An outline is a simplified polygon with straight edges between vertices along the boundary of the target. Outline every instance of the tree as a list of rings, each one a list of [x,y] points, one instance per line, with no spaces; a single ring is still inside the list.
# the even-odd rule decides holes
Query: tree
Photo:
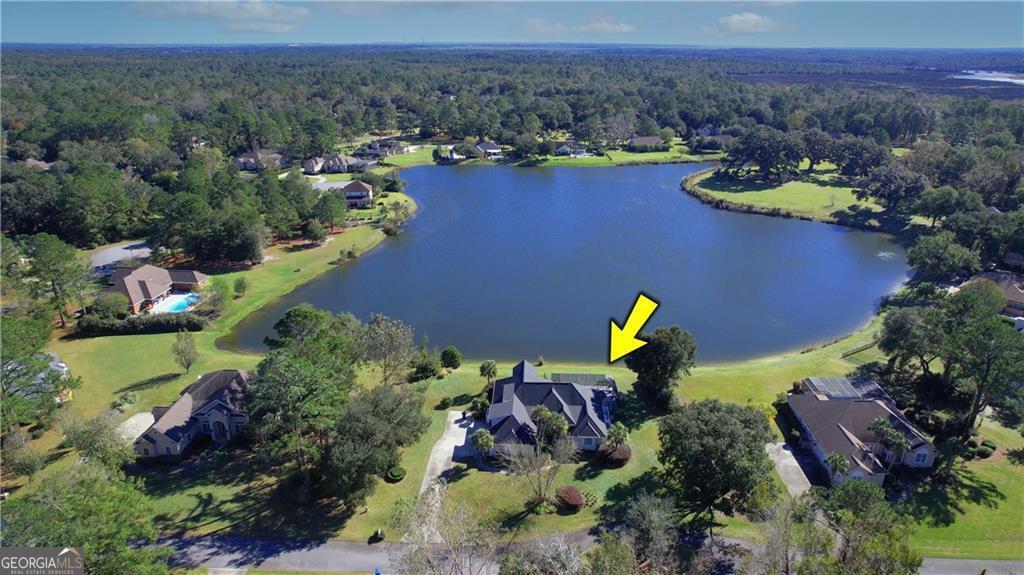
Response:
[[[189,373],[191,368],[198,359],[198,352],[192,333],[185,331],[179,331],[176,335],[175,341],[172,347],[172,352],[175,358],[175,362]]]
[[[588,575],[587,567],[583,559],[582,551],[579,546],[569,542],[564,536],[556,536],[546,538],[534,543],[512,547],[500,558],[498,575]]]
[[[878,344],[879,349],[888,356],[890,367],[907,364],[912,361],[916,362],[925,375],[930,375],[930,365],[941,353],[941,334],[937,313],[933,310],[925,308],[896,308],[884,314],[882,329]]]
[[[808,172],[813,172],[816,165],[821,162],[827,159],[833,158],[835,154],[834,145],[834,141],[832,137],[820,129],[807,129],[799,133],[802,140],[804,155],[809,159]]]
[[[536,426],[535,438],[539,446],[545,447],[554,443],[559,440],[568,436],[568,423],[563,415],[554,412],[542,405],[535,408],[531,416],[531,418]]]
[[[69,304],[76,299],[81,300],[90,284],[87,266],[79,260],[76,250],[70,245],[65,243],[55,236],[45,233],[28,237],[25,246],[25,253],[31,259],[24,276],[34,281],[32,290],[36,299],[48,299],[53,310],[58,313],[62,327],[66,327],[66,319]]]
[[[303,232],[303,237],[310,242],[318,245],[322,243],[326,240],[327,235],[326,231],[320,221],[316,219],[312,219],[305,224]]]
[[[942,186],[937,188],[930,188],[924,191],[916,201],[913,208],[914,213],[927,217],[931,220],[931,228],[935,226],[936,222],[958,212],[973,211],[980,211],[984,209],[984,200],[979,194],[968,190],[960,191],[948,186]]]
[[[449,345],[444,348],[440,356],[441,365],[446,368],[451,369],[456,369],[460,368],[462,356],[460,351],[455,346]]]
[[[324,467],[325,487],[334,495],[351,504],[362,501],[374,487],[375,479],[400,463],[399,450],[416,442],[430,422],[422,413],[423,396],[408,389],[397,389],[393,386],[380,385],[361,392],[352,397],[336,420],[330,449]]]
[[[759,527],[766,541],[753,555],[749,572],[758,575],[794,575],[807,572],[817,572],[814,567],[824,563],[831,565],[833,561],[831,556],[834,542],[831,532],[816,520],[814,509],[809,498],[804,496],[795,498],[785,498],[765,512]]]
[[[4,544],[8,546],[82,547],[87,570],[92,575],[120,575],[126,573],[145,575],[166,575],[168,571],[167,561],[173,552],[170,548],[138,544],[155,542],[157,533],[152,521],[153,513],[148,500],[137,488],[136,484],[103,468],[87,463],[72,468],[49,479],[45,489],[37,489],[25,497],[4,503]]]
[[[616,420],[608,429],[604,443],[610,446],[616,448],[626,444],[628,440],[628,429],[620,422]]]
[[[830,482],[835,483],[838,477],[846,473],[849,467],[849,463],[847,459],[843,454],[836,452],[832,452],[827,455],[823,463],[830,473]]]
[[[5,442],[4,467],[14,473],[26,477],[30,479],[45,466],[47,459],[47,454],[43,451],[23,446],[16,448],[10,448]]]
[[[941,231],[932,235],[921,237],[908,252],[908,263],[920,271],[927,273],[939,278],[957,277],[973,274],[980,269],[980,259],[977,253],[957,243],[953,234],[947,231]]]
[[[480,376],[485,378],[488,386],[492,386],[497,375],[497,363],[493,360],[486,360],[481,363],[479,370]]]
[[[96,464],[114,473],[119,473],[122,468],[136,458],[131,443],[124,438],[118,430],[119,414],[109,409],[92,418],[83,419],[73,416],[67,416],[63,423],[64,443],[77,451],[82,459]]]
[[[386,384],[398,383],[403,377],[416,352],[412,328],[400,321],[380,314],[374,314],[367,325],[364,337],[364,352],[367,359],[376,364],[380,372],[382,382]]]
[[[218,312],[223,311],[231,297],[231,287],[225,278],[220,276],[214,278],[210,281],[208,287],[202,292],[202,302],[203,306],[214,312]]]
[[[397,575],[482,575],[492,573],[497,556],[501,534],[492,522],[484,521],[478,510],[462,500],[446,500],[447,486],[443,481],[437,481],[421,494],[413,509],[406,519],[406,534],[397,556],[392,562],[392,568]]]
[[[846,135],[836,141],[834,150],[835,160],[840,169],[840,173],[845,176],[860,177],[866,177],[872,169],[888,163],[892,161],[892,156],[888,149],[881,146],[869,139]]]
[[[928,189],[929,184],[926,178],[909,170],[900,163],[889,162],[870,169],[867,175],[858,182],[855,194],[858,199],[874,198],[890,212],[898,213],[911,206]]]
[[[772,436],[764,415],[753,409],[716,400],[705,400],[684,405],[661,420],[659,424],[659,435],[661,446],[658,456],[683,510],[696,520],[706,522],[709,534],[713,536],[714,511],[730,515],[744,503],[757,486],[770,480],[772,465],[764,448]]]
[[[631,544],[626,540],[607,531],[603,531],[600,536],[600,543],[587,554],[586,562],[592,575],[634,575],[637,571],[637,562],[635,552]]]
[[[115,318],[122,319],[128,316],[130,305],[127,297],[123,293],[112,291],[104,291],[99,294],[89,308],[90,312],[102,318]]]
[[[922,561],[921,556],[910,547],[905,519],[885,500],[882,488],[868,481],[849,481],[818,494],[818,503],[838,541],[833,559],[826,563],[832,565],[831,571],[854,575],[868,575],[876,573],[884,573],[896,575],[910,575],[917,573]]]
[[[41,314],[22,316],[0,315],[0,332],[3,338],[0,347],[0,420],[3,426],[0,432],[6,439],[12,431],[23,425],[33,425],[47,420],[57,407],[55,399],[63,390],[78,386],[79,378],[63,378],[59,371],[47,369],[51,358],[42,352],[48,342],[52,331],[52,315],[46,310]],[[37,393],[44,388],[46,393]]]
[[[472,446],[481,454],[486,455],[494,448],[494,439],[492,434],[486,429],[478,429],[472,434],[471,439]]]
[[[971,397],[968,409],[963,416],[963,438],[967,438],[976,425],[978,416],[989,406],[1006,406],[1018,404],[1024,399],[1024,391],[1019,383],[1024,379],[1024,332],[1017,331],[993,314],[980,320],[972,322],[954,336],[954,344],[958,352],[953,359],[954,365],[952,372],[954,379],[965,385]]]
[[[803,142],[796,134],[789,134],[766,125],[759,125],[744,131],[731,145],[723,166],[728,170],[738,171],[748,164],[756,166],[759,174],[765,180],[782,180],[795,171],[804,157]]]
[[[688,375],[695,364],[696,352],[696,344],[691,334],[681,330],[677,325],[669,328],[658,328],[649,336],[640,335],[640,339],[648,341],[646,345],[626,356],[625,361],[626,366],[637,374],[637,381],[634,387],[638,394],[646,400],[661,406],[667,406],[673,396],[676,381],[680,373]]]
[[[629,541],[638,560],[650,562],[651,572],[664,575],[675,574],[679,565],[678,548],[680,518],[673,500],[646,493],[642,493],[629,499],[626,504],[623,520],[623,532],[625,539]]]
[[[233,286],[235,295],[235,297],[243,297],[246,293],[249,286],[249,282],[245,276],[240,276],[236,278]]]
[[[523,482],[531,496],[528,502],[535,510],[545,504],[553,502],[552,491],[554,482],[562,464],[574,461],[577,453],[575,446],[569,438],[563,438],[550,445],[546,451],[538,445],[534,446],[523,445],[515,446],[501,454],[501,459],[509,474]]]
[[[288,322],[275,324],[278,336],[266,357],[260,363],[246,393],[246,409],[258,441],[266,447],[265,453],[273,460],[294,463],[301,490],[305,493],[324,477],[335,431],[344,415],[350,392],[355,384],[355,371],[357,342],[345,325],[344,316],[335,317],[326,312],[300,306],[300,311],[294,314],[289,309]]]
[[[324,193],[319,199],[313,208],[314,217],[324,225],[333,230],[338,226],[344,223],[347,205],[345,201],[340,195],[332,193]]]

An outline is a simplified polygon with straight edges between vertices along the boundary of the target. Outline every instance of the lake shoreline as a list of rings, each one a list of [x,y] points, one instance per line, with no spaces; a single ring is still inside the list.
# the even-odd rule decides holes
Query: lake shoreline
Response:
[[[848,329],[838,330],[834,332],[819,333],[817,338],[813,335],[803,342],[795,341],[788,342],[792,345],[786,345],[785,338],[779,341],[780,347],[775,350],[765,349],[761,352],[755,349],[751,349],[752,353],[748,355],[742,348],[739,353],[730,353],[727,347],[723,347],[719,337],[717,344],[713,337],[710,348],[713,359],[701,365],[712,366],[735,366],[751,363],[761,363],[789,356],[802,354],[831,345],[861,331],[870,325],[878,315],[878,302],[899,289],[906,280],[901,278],[886,286],[884,291],[880,291],[870,309],[865,309],[865,315],[854,322],[849,318],[842,320],[844,324],[849,323]],[[254,333],[257,329],[261,332],[267,332],[268,319],[264,317],[248,324],[243,331],[249,331],[249,336],[237,336],[235,329],[241,323],[252,319],[252,315],[262,311],[276,303],[279,307],[284,306],[297,305],[297,303],[280,303],[281,298],[287,298],[294,295],[295,291],[321,279],[325,272],[335,271],[334,266],[323,270],[315,276],[309,278],[303,283],[291,286],[276,297],[268,300],[258,308],[254,309],[245,317],[227,327],[220,327],[219,331],[222,335],[217,338],[216,347],[223,352],[235,353],[249,357],[258,357],[266,352],[258,343],[266,333]],[[577,351],[569,350],[569,354],[565,355],[556,352],[549,352],[550,346],[539,342],[535,348],[525,346],[517,352],[513,349],[513,353],[506,358],[504,354],[492,355],[487,351],[487,346],[476,346],[479,348],[462,351],[469,358],[479,357],[495,359],[503,358],[510,361],[526,358],[531,359],[540,352],[551,361],[582,366],[589,366],[596,369],[609,365],[606,362],[577,355]],[[426,324],[421,326],[415,315],[408,321],[417,327],[417,332],[427,333],[433,340],[439,336],[443,339],[459,345],[458,329],[446,329],[449,333],[445,336],[442,330],[443,326]],[[330,298],[324,300],[328,304],[317,303],[316,294],[331,289],[340,289],[337,283],[328,281],[324,286],[312,288],[311,293],[297,295],[292,298],[296,300],[311,301],[320,308],[337,310],[332,301],[344,301]],[[477,167],[484,166],[495,168],[502,168],[519,167],[514,165],[489,162],[473,162]],[[417,198],[413,201],[421,202],[425,200],[438,200],[432,196],[431,188],[425,188],[426,193]],[[665,192],[658,192],[663,195],[669,194],[674,187],[668,182],[663,182],[658,186]],[[329,295],[334,298],[342,298],[352,301],[353,294],[346,294],[342,292],[333,292]],[[404,317],[399,310],[377,309],[377,312],[387,313],[396,317]],[[368,249],[365,253],[371,255],[376,254],[376,248],[385,242],[381,241]],[[383,264],[378,264],[373,271],[375,277],[380,275]],[[442,200],[435,208],[443,212],[451,207],[446,208]],[[357,307],[350,310],[354,313],[365,315],[366,310],[361,310]],[[712,166],[687,177],[706,173],[715,167]],[[450,225],[450,221],[442,220],[437,225]],[[671,318],[670,323],[678,323],[683,320],[676,318]],[[393,296],[382,301],[397,301],[397,297]],[[604,176],[595,174],[587,178],[603,178]],[[629,179],[637,176],[630,175],[619,177]],[[432,182],[436,177],[431,176],[425,179]],[[755,347],[771,347],[757,344],[751,344]],[[865,230],[874,233],[879,233],[877,229]],[[664,167],[660,172],[662,176],[668,168]],[[422,215],[418,210],[416,216],[418,220]],[[807,218],[798,218],[803,220],[814,221]],[[409,249],[408,243],[402,249]],[[338,274],[339,279],[344,272]],[[607,301],[601,305],[609,305]],[[326,287],[327,285],[334,286],[333,288]],[[418,185],[422,188],[422,181]],[[798,339],[793,336],[789,339]],[[500,341],[495,342],[500,346]],[[473,184],[467,184],[472,188]],[[457,204],[462,205],[458,200]],[[261,325],[261,328],[254,327]],[[484,172],[490,170],[480,170]],[[688,164],[693,162],[684,162]]]

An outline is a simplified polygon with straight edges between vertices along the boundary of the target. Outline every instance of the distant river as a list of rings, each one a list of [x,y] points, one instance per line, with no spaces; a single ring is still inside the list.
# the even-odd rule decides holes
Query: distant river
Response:
[[[349,311],[365,320],[375,311],[404,320],[434,346],[457,345],[468,358],[536,359],[600,361],[607,356],[608,319],[621,319],[641,289],[662,303],[647,327],[676,324],[695,334],[702,363],[738,360],[808,347],[852,332],[871,317],[881,296],[893,291],[908,273],[904,250],[885,236],[831,225],[722,211],[705,206],[680,191],[681,178],[707,165],[677,164],[672,165],[596,168],[520,168],[495,166],[419,167],[401,172],[420,210],[401,237],[387,240],[354,263],[329,272],[246,318],[222,344],[235,349],[260,350],[275,321],[289,308],[304,302],[335,312]]]

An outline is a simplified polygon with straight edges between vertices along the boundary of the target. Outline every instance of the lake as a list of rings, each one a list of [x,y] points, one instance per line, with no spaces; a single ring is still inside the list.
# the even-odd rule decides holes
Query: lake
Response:
[[[887,236],[819,223],[721,211],[704,205],[679,190],[680,179],[708,165],[674,164],[630,167],[520,168],[501,166],[417,167],[401,172],[420,209],[401,236],[387,240],[359,260],[329,272],[246,318],[220,344],[233,349],[260,350],[275,321],[290,307],[306,302],[333,312],[348,311],[365,320],[377,311],[413,325],[418,340],[426,333],[432,346],[456,345],[469,359],[532,359],[541,354],[550,360],[603,361],[607,356],[609,317],[621,321],[641,289],[661,303],[647,327],[677,324],[695,335],[700,362],[723,362],[806,348],[850,333],[869,320],[881,299],[909,276],[904,250]]]

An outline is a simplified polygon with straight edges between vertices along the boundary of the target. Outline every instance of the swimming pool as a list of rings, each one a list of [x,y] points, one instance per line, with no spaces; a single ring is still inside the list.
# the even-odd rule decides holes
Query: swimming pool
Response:
[[[180,313],[188,309],[200,300],[200,295],[192,293],[182,293],[180,294],[171,294],[155,304],[150,311],[151,314],[169,313]]]

